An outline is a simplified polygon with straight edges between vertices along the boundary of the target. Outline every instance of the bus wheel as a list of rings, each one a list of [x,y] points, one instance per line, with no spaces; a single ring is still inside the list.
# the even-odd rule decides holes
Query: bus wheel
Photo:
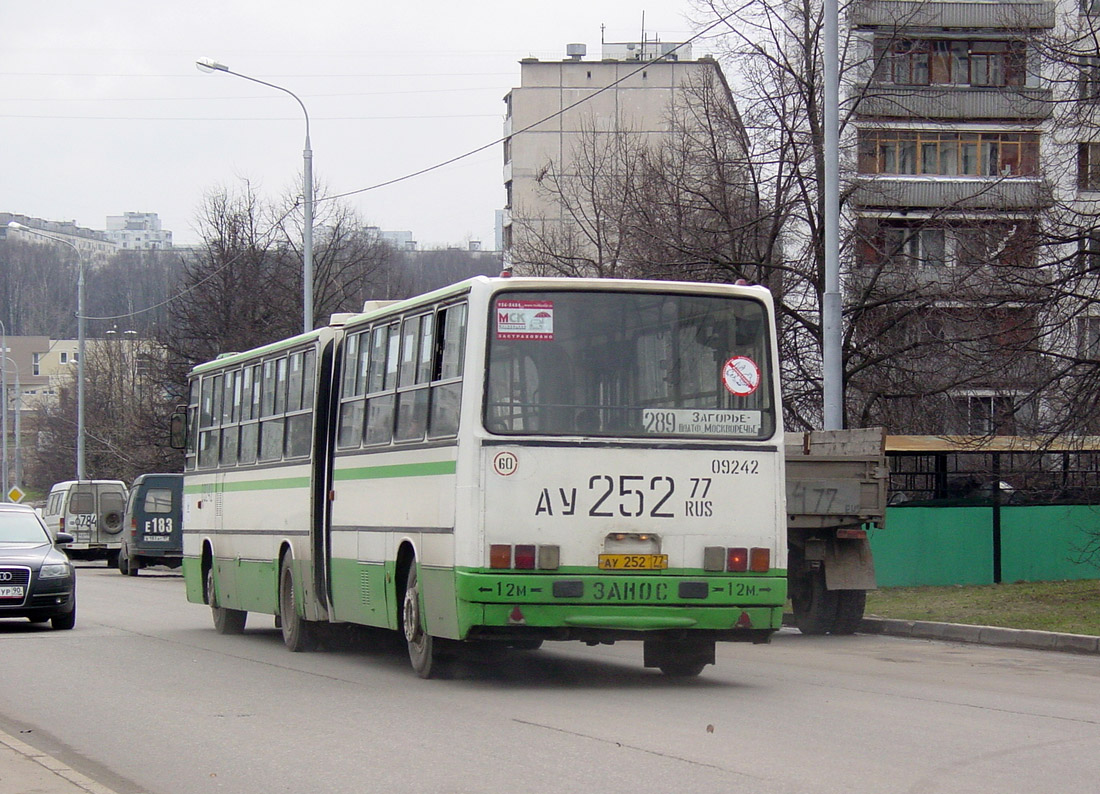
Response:
[[[282,637],[287,648],[293,652],[311,651],[316,649],[318,642],[316,627],[298,614],[295,581],[289,558],[284,558],[280,570],[279,603]]]
[[[207,600],[211,607],[213,622],[216,632],[223,635],[238,635],[243,633],[247,618],[247,612],[218,606],[213,570],[213,564],[207,569],[206,578],[206,588]]]
[[[812,571],[801,577],[791,593],[792,606],[796,624],[802,634],[811,635],[823,635],[832,631],[837,620],[840,591],[831,591],[826,588],[824,571]]]
[[[648,668],[658,668],[665,676],[683,678],[698,676],[708,664],[715,664],[715,643],[711,640],[694,639],[685,641],[649,640],[643,642],[644,666]]]
[[[419,677],[427,679],[441,675],[448,660],[440,647],[443,641],[428,634],[424,629],[421,611],[416,561],[412,560],[409,567],[401,617],[402,626],[412,667]]]

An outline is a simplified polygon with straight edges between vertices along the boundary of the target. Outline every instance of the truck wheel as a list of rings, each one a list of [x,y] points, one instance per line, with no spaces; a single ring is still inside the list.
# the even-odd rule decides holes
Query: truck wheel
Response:
[[[838,616],[839,591],[827,591],[823,571],[812,571],[799,579],[797,586],[792,590],[791,597],[796,626],[804,635],[823,635],[832,631]]]
[[[298,596],[292,568],[289,557],[283,559],[280,569],[279,586],[279,602],[282,637],[287,648],[293,652],[313,651],[318,647],[318,634],[313,623],[299,616],[297,612],[297,603]]]
[[[836,620],[831,631],[835,635],[851,635],[857,631],[863,619],[866,601],[866,590],[841,590],[837,592],[838,598],[838,607]]]
[[[207,600],[211,608],[213,624],[217,633],[224,635],[238,635],[243,633],[247,618],[247,612],[218,606],[213,569],[213,564],[207,569],[206,578],[206,590]]]
[[[406,641],[411,665],[419,677],[426,679],[439,676],[445,673],[450,659],[449,655],[444,653],[442,647],[446,641],[429,635],[424,627],[420,605],[420,597],[417,572],[417,564],[415,559],[410,561],[401,615],[401,624]]]

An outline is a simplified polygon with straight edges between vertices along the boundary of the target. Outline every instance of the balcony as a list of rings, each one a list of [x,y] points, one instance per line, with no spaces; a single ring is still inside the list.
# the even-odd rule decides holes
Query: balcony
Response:
[[[1051,89],[1024,87],[998,88],[983,88],[944,86],[900,86],[889,84],[872,84],[858,103],[857,112],[863,118],[873,118],[967,120],[1041,120],[1050,117],[1053,108]]]
[[[1025,2],[923,2],[911,0],[860,0],[850,10],[850,23],[856,28],[878,28],[901,29],[930,28],[939,30],[954,29],[995,29],[1000,30],[1053,29],[1055,24],[1055,2]]]
[[[859,207],[971,210],[984,209],[1010,212],[1042,208],[1051,205],[1050,189],[1043,181],[1033,178],[973,178],[877,176],[861,175],[852,197],[853,203]]]

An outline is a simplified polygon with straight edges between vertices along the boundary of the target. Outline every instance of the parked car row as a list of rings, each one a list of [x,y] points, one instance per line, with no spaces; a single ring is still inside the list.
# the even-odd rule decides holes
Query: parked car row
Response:
[[[124,575],[137,576],[140,569],[153,564],[177,568],[182,563],[182,474],[141,474],[129,488],[119,480],[85,480],[56,483],[41,510],[22,504],[0,503],[0,618],[28,618],[32,623],[51,622],[53,629],[72,629],[76,619],[76,576],[72,559],[105,559]]]

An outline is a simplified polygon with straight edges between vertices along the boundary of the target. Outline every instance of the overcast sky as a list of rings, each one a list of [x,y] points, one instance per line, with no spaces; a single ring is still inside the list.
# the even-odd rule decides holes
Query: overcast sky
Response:
[[[310,115],[315,177],[333,194],[359,190],[425,168],[497,140],[502,132],[504,94],[518,83],[520,57],[563,60],[567,43],[587,43],[590,58],[599,58],[602,24],[606,41],[639,41],[644,11],[646,36],[674,42],[690,38],[690,0],[664,0],[654,8],[613,0],[510,0],[383,2],[379,0],[187,0],[183,2],[112,0],[0,1],[0,210],[104,229],[106,217],[127,211],[156,212],[179,245],[197,241],[195,217],[205,192],[248,179],[269,198],[299,190],[305,123],[299,106],[286,94],[222,73],[201,73],[194,60],[209,57],[236,71],[286,87],[302,99]],[[504,204],[500,145],[431,174],[346,198],[369,225],[412,232],[423,248],[463,243],[472,238],[494,245],[494,211]]]

